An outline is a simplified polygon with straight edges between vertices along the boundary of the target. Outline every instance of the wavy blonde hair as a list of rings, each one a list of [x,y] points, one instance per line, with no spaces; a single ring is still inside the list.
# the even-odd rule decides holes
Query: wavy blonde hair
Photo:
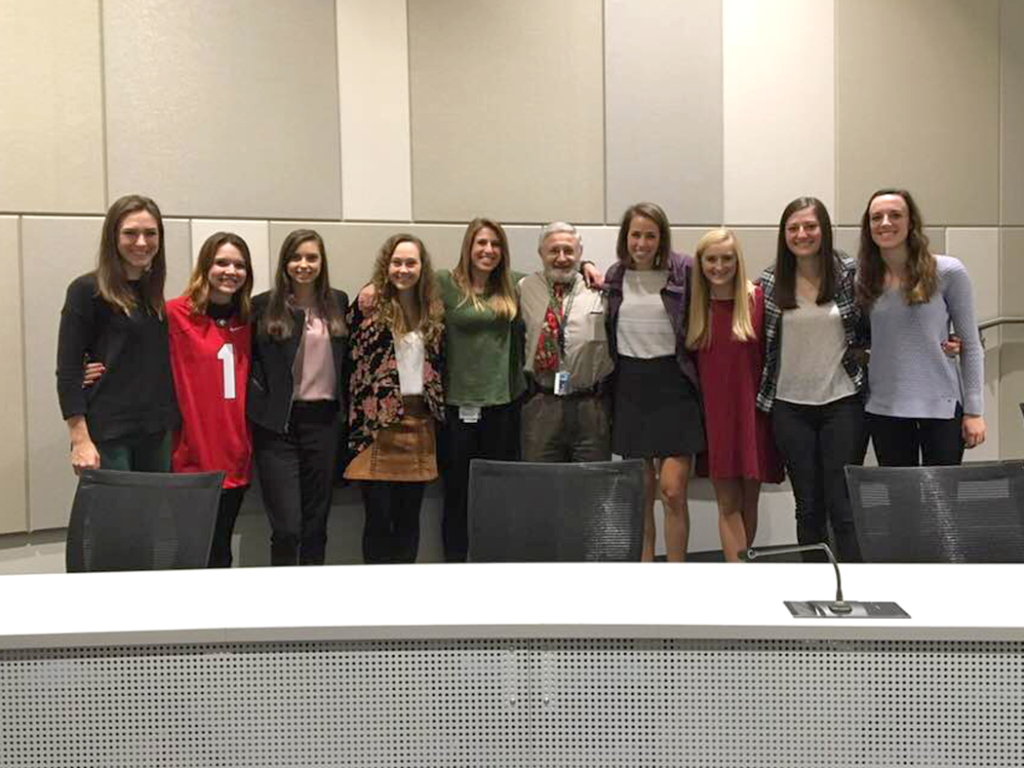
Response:
[[[750,299],[754,292],[754,285],[747,279],[741,244],[735,233],[728,229],[720,228],[705,233],[698,242],[695,255],[696,262],[690,289],[690,297],[686,345],[688,349],[709,348],[712,341],[712,327],[709,319],[711,294],[709,282],[703,271],[702,262],[705,253],[710,247],[730,243],[736,258],[736,272],[734,278],[732,329],[732,337],[741,342],[756,339],[751,316]]]
[[[501,225],[489,218],[479,217],[468,223],[462,244],[459,264],[452,273],[453,281],[463,294],[463,298],[460,304],[471,303],[475,310],[480,310],[489,307],[500,319],[511,320],[516,316],[518,309],[515,287],[513,285],[507,235]],[[477,234],[486,227],[496,233],[501,246],[501,261],[488,277],[486,292],[491,295],[485,301],[481,300],[472,287],[471,272],[472,268],[471,257],[472,247]]]

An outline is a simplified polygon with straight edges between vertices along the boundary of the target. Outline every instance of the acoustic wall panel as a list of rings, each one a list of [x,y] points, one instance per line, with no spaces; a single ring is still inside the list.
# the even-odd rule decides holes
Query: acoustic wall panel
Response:
[[[410,71],[414,218],[419,221],[466,221],[478,215],[492,216],[506,222],[538,222],[558,218],[584,224],[604,221],[604,128],[601,0],[564,0],[555,4],[539,0],[409,0]]]
[[[1005,288],[1000,295],[1000,315],[1009,317],[1024,318],[1024,228],[1002,228],[1000,232],[1000,282]]]
[[[168,3],[157,0],[107,0],[103,3],[109,186],[110,198],[139,190],[156,198],[167,215],[230,217],[286,216],[340,219],[339,125],[334,0],[307,0],[299,6],[267,0],[228,0],[212,3],[190,0]]]
[[[461,225],[354,224],[295,222],[270,222],[270,248],[272,269],[276,269],[277,258],[281,245],[288,233],[295,229],[311,227],[319,232],[324,241],[333,287],[346,291],[353,300],[361,288],[371,280],[376,258],[383,243],[394,234],[409,233],[421,238],[429,253],[434,269],[451,268],[457,264],[465,228]],[[516,261],[518,254],[513,255],[513,264],[518,268]]]
[[[674,223],[708,224],[722,221],[722,0],[692,0],[682,3],[671,0],[607,0],[605,7],[605,96],[607,163],[607,220],[612,224],[629,205],[642,200],[658,201]]]
[[[757,280],[767,266],[772,265],[776,262],[778,230],[774,228],[739,228],[735,230],[742,243],[748,279]]]
[[[995,228],[949,228],[946,232],[947,254],[958,258],[965,266],[970,277],[973,289],[976,318],[980,321],[997,318],[1000,314],[999,247],[999,230]]]
[[[1001,211],[1000,222],[1005,225],[1024,225],[1024,4],[1017,0],[1002,0],[1000,28],[1000,72],[1001,160],[999,176],[1001,183]]]
[[[269,237],[269,226],[265,221],[193,219],[191,223],[191,255],[190,266],[194,266],[202,246],[208,237],[219,231],[233,232],[241,237],[248,245],[253,265],[254,282],[253,295],[268,290],[272,284],[273,270],[277,267],[277,252],[271,257],[268,251]]]
[[[838,0],[837,113],[838,218],[843,225],[857,222],[870,192],[882,187],[904,187],[913,191],[927,220],[935,224],[968,226],[998,224],[999,152],[999,0]]]
[[[66,526],[76,483],[68,458],[68,432],[61,415],[56,393],[55,365],[59,322],[68,284],[76,277],[95,268],[102,221],[99,217],[72,218],[24,217],[22,221],[22,263],[24,295],[32,297],[24,306],[26,358],[27,420],[28,427],[29,527],[33,530]],[[187,259],[189,234],[187,222],[165,220],[165,248],[170,257],[183,261]]]
[[[407,12],[405,0],[337,0],[337,32],[342,168],[343,218],[366,220],[409,220],[412,216]]]
[[[724,220],[734,225],[775,225],[782,210],[793,199],[805,194],[819,197],[831,210],[835,195],[834,43],[834,3],[817,0],[723,0]]]
[[[104,210],[103,113],[99,3],[76,0],[57,0],[41,3],[30,0],[5,0],[0,6],[0,104],[4,117],[0,122],[0,210],[18,212],[90,213]]]
[[[0,534],[27,530],[24,366],[26,351],[23,341],[22,310],[22,293],[19,246],[19,221],[17,217],[2,216],[0,220],[0,292],[5,298],[5,320],[0,326],[0,349],[4,349],[4,364],[0,369],[0,400],[3,404],[4,441],[0,441],[0,486],[4,500],[0,507]]]

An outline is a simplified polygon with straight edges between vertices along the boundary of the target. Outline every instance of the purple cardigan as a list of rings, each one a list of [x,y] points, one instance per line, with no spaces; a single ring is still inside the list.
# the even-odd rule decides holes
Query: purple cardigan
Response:
[[[688,255],[670,252],[668,262],[668,280],[661,292],[663,302],[676,336],[676,358],[682,372],[695,386],[699,387],[696,366],[692,355],[685,345],[688,323],[689,285],[694,260]],[[607,270],[604,283],[604,290],[608,303],[606,323],[609,350],[613,360],[617,362],[617,327],[619,313],[623,299],[623,280],[626,267],[622,261],[618,261]]]

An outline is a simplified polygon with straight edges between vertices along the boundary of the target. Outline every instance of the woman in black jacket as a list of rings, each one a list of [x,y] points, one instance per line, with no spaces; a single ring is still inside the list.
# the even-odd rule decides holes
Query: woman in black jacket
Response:
[[[262,493],[271,528],[271,561],[273,565],[324,564],[327,525],[339,435],[339,415],[346,414],[343,370],[349,334],[344,320],[349,300],[344,292],[331,289],[323,240],[314,230],[302,229],[291,232],[282,244],[273,289],[253,299],[254,338],[247,412],[253,424],[253,444]]]

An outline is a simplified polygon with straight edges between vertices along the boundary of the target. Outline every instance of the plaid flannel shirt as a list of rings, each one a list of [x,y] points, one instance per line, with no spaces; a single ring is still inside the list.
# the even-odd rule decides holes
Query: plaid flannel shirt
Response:
[[[855,301],[854,287],[856,262],[842,251],[835,250],[836,282],[835,302],[840,312],[846,338],[846,349],[843,356],[843,366],[859,393],[866,387],[866,370],[860,359],[859,351],[869,346],[868,331],[860,308]],[[774,300],[775,269],[773,265],[765,269],[759,281],[764,293],[765,307],[764,323],[765,345],[765,359],[757,399],[757,407],[764,412],[770,412],[774,404],[778,374],[782,311]]]

